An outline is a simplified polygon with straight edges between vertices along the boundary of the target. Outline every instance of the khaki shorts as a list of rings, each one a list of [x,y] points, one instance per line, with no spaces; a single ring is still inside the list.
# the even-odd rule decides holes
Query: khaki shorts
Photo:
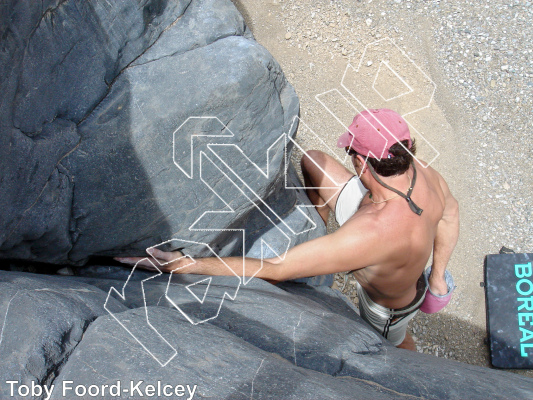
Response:
[[[416,315],[425,298],[427,288],[424,276],[421,276],[417,283],[417,293],[415,299],[408,305],[399,309],[390,309],[376,303],[371,299],[363,288],[357,282],[357,293],[359,301],[359,308],[361,317],[373,327],[377,332],[390,341],[393,345],[397,346],[402,343],[405,338],[408,324],[411,319]]]

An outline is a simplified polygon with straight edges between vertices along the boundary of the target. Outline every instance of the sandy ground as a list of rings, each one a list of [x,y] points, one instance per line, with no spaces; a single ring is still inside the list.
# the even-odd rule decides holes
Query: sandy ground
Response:
[[[502,245],[520,252],[533,252],[532,192],[533,184],[531,163],[533,146],[531,118],[533,87],[532,20],[532,5],[527,1],[456,2],[391,0],[387,1],[234,0],[259,43],[266,47],[279,62],[301,100],[301,120],[297,140],[304,150],[335,148],[336,139],[353,119],[354,107],[391,108],[405,115],[419,144],[419,157],[428,162],[444,176],[461,207],[461,236],[449,266],[458,287],[452,301],[444,311],[433,315],[419,314],[409,326],[420,351],[477,365],[490,366],[488,348],[484,341],[486,337],[485,290],[479,285],[483,280],[484,255],[497,253]],[[353,280],[339,275],[335,285],[356,302]],[[533,377],[532,370],[520,372]]]

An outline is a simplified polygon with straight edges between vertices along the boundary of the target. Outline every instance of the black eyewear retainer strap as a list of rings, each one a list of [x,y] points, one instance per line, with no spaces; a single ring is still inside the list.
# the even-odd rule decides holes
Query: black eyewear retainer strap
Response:
[[[366,164],[368,167],[372,175],[376,181],[384,187],[394,192],[406,200],[410,208],[415,214],[420,215],[422,214],[423,210],[414,203],[410,197],[416,182],[417,172],[415,167],[414,162],[411,162],[414,171],[411,185],[406,195],[394,188],[384,183],[378,176],[371,164],[367,160]]]

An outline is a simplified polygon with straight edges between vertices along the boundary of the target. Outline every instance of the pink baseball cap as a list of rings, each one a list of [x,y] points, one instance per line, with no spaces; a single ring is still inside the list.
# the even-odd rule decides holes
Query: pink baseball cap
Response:
[[[388,109],[367,109],[356,115],[348,131],[340,136],[337,143],[337,147],[351,147],[361,155],[379,159],[393,157],[389,152],[390,147],[396,143],[405,140],[409,140],[408,147],[409,149],[412,143],[407,122],[395,111]]]

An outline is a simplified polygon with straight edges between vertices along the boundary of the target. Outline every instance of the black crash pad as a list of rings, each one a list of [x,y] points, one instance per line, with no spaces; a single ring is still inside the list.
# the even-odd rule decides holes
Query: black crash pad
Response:
[[[485,286],[487,318],[487,327],[489,335],[491,358],[492,365],[501,368],[533,368],[533,254],[507,254],[487,255],[485,261]]]

